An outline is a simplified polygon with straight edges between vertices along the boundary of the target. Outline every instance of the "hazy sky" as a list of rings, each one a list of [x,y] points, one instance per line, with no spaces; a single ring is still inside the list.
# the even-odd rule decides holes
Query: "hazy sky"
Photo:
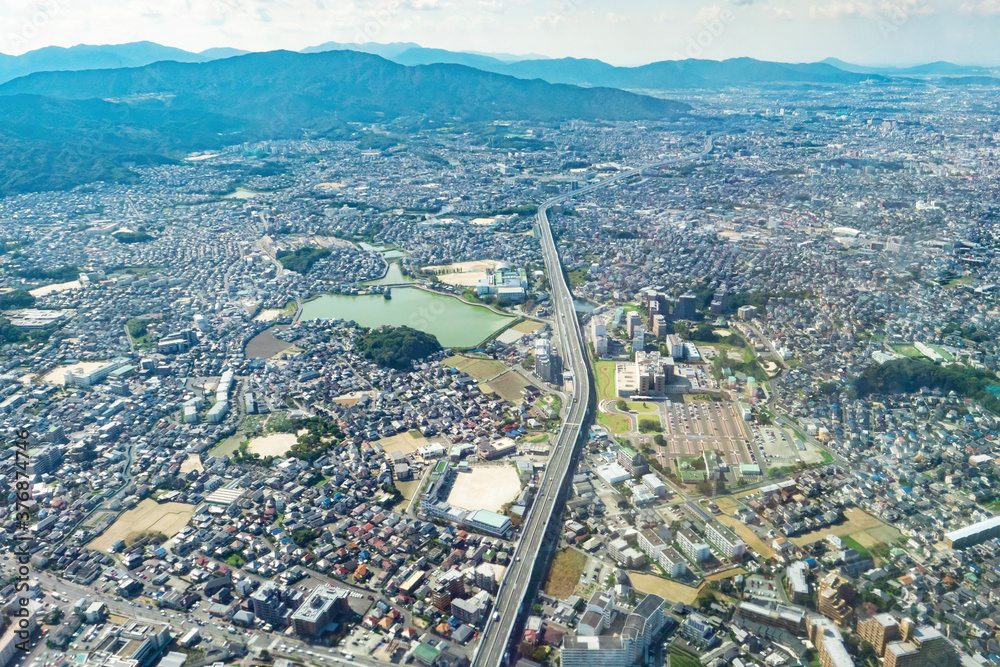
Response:
[[[249,50],[296,49],[329,41],[407,41],[447,49],[599,58],[617,64],[638,64],[657,60],[693,57],[717,59],[741,56],[796,62],[817,60],[830,56],[865,64],[912,64],[937,60],[1000,65],[1000,0],[557,0],[41,0],[0,0],[0,52],[16,54],[49,45],[93,44],[148,40],[196,51],[215,46],[230,46]]]

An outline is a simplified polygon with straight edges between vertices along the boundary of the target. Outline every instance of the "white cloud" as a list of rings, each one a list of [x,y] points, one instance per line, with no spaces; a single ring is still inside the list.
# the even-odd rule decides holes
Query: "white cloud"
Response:
[[[977,2],[965,2],[960,6],[959,11],[964,14],[971,14],[973,13],[988,16],[992,16],[1000,14],[1000,0],[981,0]]]
[[[604,19],[607,23],[612,24],[621,24],[629,22],[631,19],[630,17],[625,15],[612,12],[609,12],[605,15]]]
[[[703,7],[696,13],[692,19],[694,23],[702,24],[719,21],[722,19],[724,9],[718,5],[709,6]]]

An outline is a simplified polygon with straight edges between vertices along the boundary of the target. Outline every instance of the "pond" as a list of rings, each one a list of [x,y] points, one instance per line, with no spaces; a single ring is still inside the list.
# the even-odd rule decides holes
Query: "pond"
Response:
[[[514,322],[514,317],[497,314],[486,307],[467,304],[454,297],[437,294],[415,288],[394,288],[388,301],[381,295],[322,295],[303,304],[300,320],[331,319],[353,320],[359,325],[372,328],[384,325],[401,326],[405,325],[436,336],[442,346],[450,348],[474,348],[491,336]]]

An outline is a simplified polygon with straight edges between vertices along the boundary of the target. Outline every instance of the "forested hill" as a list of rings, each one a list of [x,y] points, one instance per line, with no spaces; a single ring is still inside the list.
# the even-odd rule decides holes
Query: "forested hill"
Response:
[[[385,121],[402,117],[485,123],[495,120],[557,121],[564,119],[607,120],[660,119],[688,111],[687,104],[604,88],[586,88],[520,79],[451,64],[406,67],[367,53],[336,51],[307,54],[277,51],[251,54],[202,63],[158,62],[145,67],[36,73],[0,85],[0,195],[43,189],[60,189],[98,179],[121,181],[135,176],[122,168],[129,163],[142,164],[175,159],[187,153],[250,140],[333,136],[339,138],[350,121]]]

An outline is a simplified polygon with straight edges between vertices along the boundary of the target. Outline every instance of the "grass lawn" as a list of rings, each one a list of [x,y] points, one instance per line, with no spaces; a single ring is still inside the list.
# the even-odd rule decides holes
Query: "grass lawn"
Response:
[[[929,347],[939,353],[946,361],[950,361],[954,360],[954,356],[950,353],[945,350],[942,346],[935,344],[928,344],[928,348]]]
[[[597,399],[599,405],[605,401],[617,401],[618,399],[615,383],[615,361],[600,361],[595,364],[595,376],[598,395]],[[597,422],[617,434],[626,433],[632,429],[632,423],[631,419],[623,415],[605,413],[599,409],[597,413]]]
[[[890,347],[896,352],[905,356],[913,358],[923,358],[924,355],[912,345],[895,345]]]
[[[701,667],[701,663],[697,656],[676,646],[672,645],[668,649],[670,661],[669,661],[670,667]]]
[[[628,402],[627,406],[629,410],[633,410],[642,413],[653,413],[657,412],[657,407],[655,403],[644,402]]]
[[[841,538],[847,547],[855,549],[863,560],[870,557],[869,551],[852,537],[848,536],[843,536]]]
[[[282,310],[282,315],[285,316],[291,317],[295,315],[298,309],[298,305],[295,299],[287,302]]]
[[[568,549],[557,553],[550,570],[544,589],[547,594],[560,599],[565,599],[572,595],[586,566],[587,556],[573,549]]]

